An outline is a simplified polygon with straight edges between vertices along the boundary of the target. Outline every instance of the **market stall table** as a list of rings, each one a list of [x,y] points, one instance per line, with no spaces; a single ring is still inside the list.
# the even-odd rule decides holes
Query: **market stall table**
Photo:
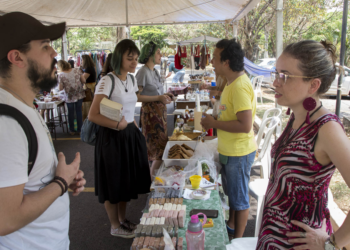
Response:
[[[175,103],[176,107],[176,109],[186,109],[186,107],[187,105],[189,109],[191,109],[195,108],[195,101],[186,100],[182,99],[177,99]],[[200,104],[201,106],[206,105],[209,107],[211,102],[208,98],[208,100],[201,99],[200,102]]]
[[[173,113],[174,117],[174,125],[176,122],[177,116],[180,115],[184,116],[185,114],[185,109],[175,109]],[[206,114],[212,115],[213,111],[213,109],[210,109],[206,111]],[[192,110],[193,112],[193,107],[191,110],[189,106],[189,110],[191,111]]]
[[[190,211],[193,209],[201,209],[218,210],[219,217],[213,219],[214,227],[210,228],[204,228],[205,234],[205,250],[219,250],[226,249],[226,245],[229,244],[229,240],[222,208],[219,194],[217,190],[212,190],[209,200],[188,200],[184,199],[182,204],[186,205],[186,213],[185,228],[179,228],[178,237],[182,237],[186,239],[186,235],[187,225],[190,220]],[[186,240],[184,240],[183,245],[183,250],[187,249],[187,245]]]
[[[65,101],[63,100],[59,100],[57,101],[49,101],[51,102],[39,101],[37,103],[39,111],[40,110],[45,110],[47,111],[46,122],[51,134],[53,134],[56,140],[56,126],[62,126],[62,128],[64,133],[64,125],[66,125],[67,133],[68,131],[68,125],[66,111],[65,105]],[[55,117],[57,117],[59,121],[55,121]],[[61,117],[64,116],[64,119]]]

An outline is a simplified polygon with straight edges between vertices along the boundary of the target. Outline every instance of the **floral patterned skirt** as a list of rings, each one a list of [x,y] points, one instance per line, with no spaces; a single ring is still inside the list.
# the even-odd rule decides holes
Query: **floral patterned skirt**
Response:
[[[168,140],[167,127],[167,109],[166,105],[161,102],[157,101],[158,102],[152,102],[142,103],[140,118],[141,128],[142,126],[142,132],[145,137],[147,146],[148,157],[148,161],[161,160],[166,145]]]

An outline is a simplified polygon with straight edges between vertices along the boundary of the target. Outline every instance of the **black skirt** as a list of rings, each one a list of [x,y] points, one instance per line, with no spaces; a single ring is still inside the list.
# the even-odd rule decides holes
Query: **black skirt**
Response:
[[[108,200],[111,204],[116,204],[120,202],[127,202],[133,199],[137,199],[139,194],[149,193],[151,184],[150,171],[148,162],[146,142],[143,135],[134,123],[130,123],[124,130],[118,131],[104,127],[100,127],[97,135],[95,149],[95,193],[98,197],[100,204]]]

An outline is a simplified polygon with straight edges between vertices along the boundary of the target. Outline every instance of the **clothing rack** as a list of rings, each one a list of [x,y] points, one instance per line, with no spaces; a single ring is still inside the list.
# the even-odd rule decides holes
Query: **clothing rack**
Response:
[[[94,51],[98,52],[102,52],[109,51],[111,53],[113,52],[109,49],[93,49],[91,50],[76,50],[74,54],[76,57],[76,53],[83,52],[91,52],[93,51],[96,52]]]

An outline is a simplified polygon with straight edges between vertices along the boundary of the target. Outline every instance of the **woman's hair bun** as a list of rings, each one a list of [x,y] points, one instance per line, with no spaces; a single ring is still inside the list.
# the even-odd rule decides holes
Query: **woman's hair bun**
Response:
[[[325,41],[327,40],[323,40],[320,42],[329,53],[333,61],[333,63],[335,63],[337,59],[336,52],[336,46],[335,46],[330,42]]]

